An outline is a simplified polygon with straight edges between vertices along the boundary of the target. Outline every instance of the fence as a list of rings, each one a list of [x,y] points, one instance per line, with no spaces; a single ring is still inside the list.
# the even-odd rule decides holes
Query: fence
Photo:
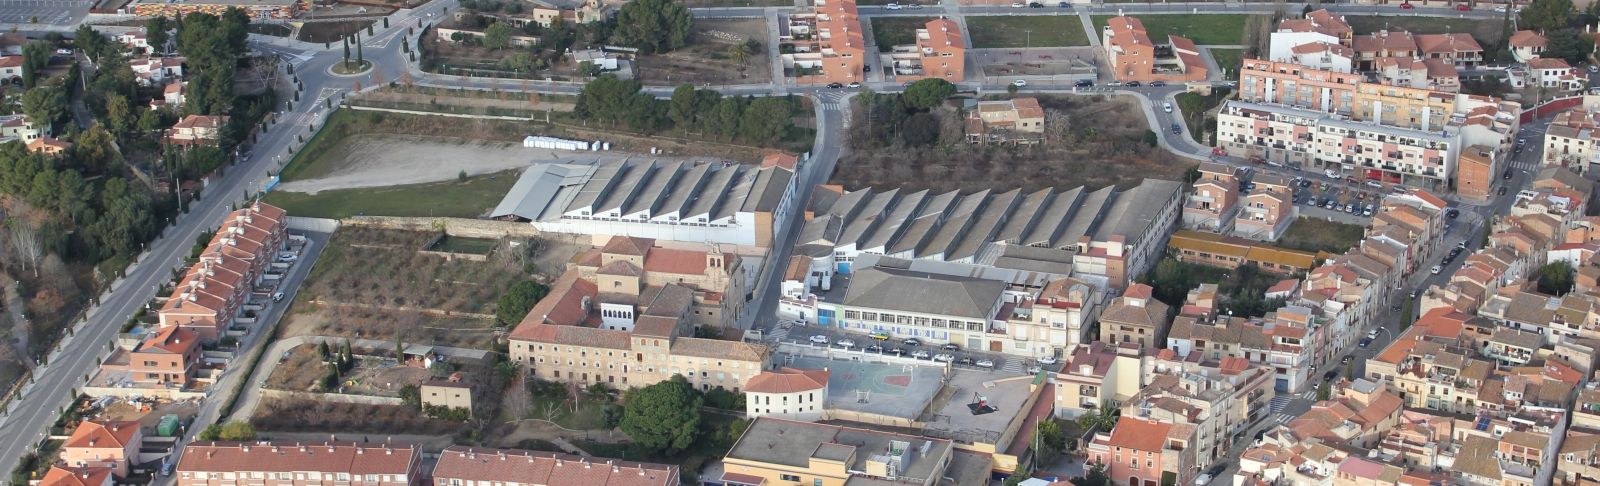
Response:
[[[1553,99],[1532,108],[1523,111],[1520,117],[1520,123],[1528,123],[1538,118],[1554,113],[1567,110],[1582,105],[1585,97],[1580,95]]]
[[[336,393],[320,393],[293,391],[273,389],[261,389],[261,398],[296,399],[340,403],[372,405],[404,405],[402,398]]]
[[[286,221],[288,229],[324,233],[334,233],[340,226],[340,221],[333,219],[289,216]]]

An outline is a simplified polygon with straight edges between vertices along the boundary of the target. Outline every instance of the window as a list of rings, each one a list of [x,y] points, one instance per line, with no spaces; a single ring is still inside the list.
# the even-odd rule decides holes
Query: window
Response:
[[[800,481],[800,477],[796,475],[784,474],[780,474],[780,479],[784,481],[798,482]]]

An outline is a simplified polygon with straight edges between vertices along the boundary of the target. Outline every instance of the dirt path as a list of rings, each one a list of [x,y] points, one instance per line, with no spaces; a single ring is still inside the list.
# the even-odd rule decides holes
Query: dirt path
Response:
[[[523,168],[535,162],[567,160],[621,160],[633,155],[619,152],[584,152],[527,148],[514,143],[440,138],[436,139],[363,134],[350,137],[322,157],[330,161],[328,172],[307,174],[308,178],[280,184],[278,190],[313,194],[328,190],[415,184],[453,180],[463,171],[470,176]]]

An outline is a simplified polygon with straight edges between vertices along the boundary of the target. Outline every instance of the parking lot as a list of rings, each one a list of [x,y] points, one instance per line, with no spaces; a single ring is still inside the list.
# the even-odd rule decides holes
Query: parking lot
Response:
[[[1021,374],[1042,370],[1058,371],[1061,363],[1041,363],[1026,357],[983,351],[968,350],[954,344],[943,344],[895,339],[879,339],[866,334],[843,331],[836,328],[809,325],[803,326],[790,320],[788,329],[780,326],[769,335],[772,340],[803,346],[822,347],[826,346],[838,350],[856,350],[863,353],[905,356],[932,362],[950,362],[955,368]]]
[[[0,23],[9,24],[33,24],[66,25],[76,24],[84,18],[94,2],[89,0],[0,0]]]

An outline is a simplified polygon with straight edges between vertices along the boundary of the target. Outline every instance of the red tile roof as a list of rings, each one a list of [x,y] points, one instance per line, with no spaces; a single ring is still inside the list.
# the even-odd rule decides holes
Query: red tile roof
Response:
[[[645,259],[644,271],[652,273],[666,273],[684,275],[704,275],[706,267],[706,252],[701,251],[658,248],[652,248]]]
[[[525,327],[536,324],[577,325],[584,323],[589,318],[589,309],[584,306],[585,302],[592,301],[599,291],[593,282],[580,278],[580,271],[576,269],[569,269],[550,286],[550,292],[534,306],[512,333],[512,337],[521,337]]]
[[[1519,47],[1538,48],[1547,46],[1548,40],[1541,34],[1531,30],[1521,30],[1513,34],[1509,40],[1509,44],[1513,47]]]
[[[654,239],[621,236],[613,236],[607,241],[602,250],[603,253],[633,256],[644,256],[654,245]]]
[[[220,442],[198,441],[186,446],[176,468],[179,473],[194,472],[301,472],[346,473],[353,475],[378,474],[401,475],[411,482],[412,466],[419,462],[418,452],[413,445],[339,442],[302,443],[282,441],[262,443]]]
[[[751,378],[745,388],[745,392],[766,393],[789,393],[826,388],[831,374],[829,370],[808,370],[785,367],[775,371],[765,371]]]
[[[1112,432],[1109,443],[1114,446],[1141,451],[1159,452],[1163,450],[1171,424],[1124,416],[1120,418]]]
[[[183,355],[187,354],[200,344],[198,335],[192,331],[178,326],[168,326],[159,330],[156,334],[145,341],[139,349],[140,352],[159,352],[168,354]]]
[[[558,453],[503,449],[487,449],[452,446],[442,451],[433,472],[435,483],[459,480],[463,482],[478,481],[480,485],[492,482],[541,484],[551,486],[672,486],[678,484],[678,466],[624,461],[592,457],[588,458]]]
[[[38,484],[38,486],[100,486],[113,483],[112,479],[113,471],[112,467],[87,467],[83,468],[58,466],[52,466]]]
[[[129,444],[139,432],[139,423],[134,421],[110,421],[88,420],[81,423],[62,447],[73,448],[122,448]]]

